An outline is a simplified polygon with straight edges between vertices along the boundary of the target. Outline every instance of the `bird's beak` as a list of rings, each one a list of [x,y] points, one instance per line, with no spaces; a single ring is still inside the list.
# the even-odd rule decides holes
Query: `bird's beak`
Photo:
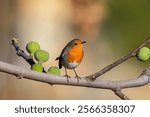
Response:
[[[86,43],[86,41],[82,41],[82,44]]]

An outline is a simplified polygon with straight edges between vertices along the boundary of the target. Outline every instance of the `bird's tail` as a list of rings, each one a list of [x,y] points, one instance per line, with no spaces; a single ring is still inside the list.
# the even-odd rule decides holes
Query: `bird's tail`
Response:
[[[58,57],[54,60],[57,61],[55,60],[59,60],[59,64],[58,62],[59,66],[59,69],[63,68],[62,67],[60,60],[60,57]]]

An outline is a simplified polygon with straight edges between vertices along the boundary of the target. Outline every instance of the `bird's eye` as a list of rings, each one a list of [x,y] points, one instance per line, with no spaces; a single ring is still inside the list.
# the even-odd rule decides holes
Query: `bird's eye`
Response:
[[[74,43],[74,45],[77,45],[77,43]]]

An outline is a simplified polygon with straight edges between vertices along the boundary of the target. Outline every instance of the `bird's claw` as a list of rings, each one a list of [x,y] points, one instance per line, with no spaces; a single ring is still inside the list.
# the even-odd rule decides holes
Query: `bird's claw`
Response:
[[[76,77],[79,84],[79,80],[81,79],[81,76],[80,78],[77,74],[75,77],[75,79]]]
[[[67,77],[67,83],[69,83],[69,79],[71,79],[71,77],[70,76],[66,74],[66,75],[63,76],[66,77]]]

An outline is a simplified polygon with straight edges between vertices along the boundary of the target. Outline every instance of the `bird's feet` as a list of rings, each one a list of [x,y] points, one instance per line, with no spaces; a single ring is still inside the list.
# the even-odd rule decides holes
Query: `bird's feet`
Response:
[[[67,77],[67,83],[69,83],[69,79],[71,79],[71,77],[67,74],[63,76],[66,77]]]
[[[76,77],[79,84],[79,80],[81,79],[81,76],[80,78],[77,74],[75,77],[75,79]]]
[[[76,71],[74,70],[76,69],[73,69],[76,76],[75,75],[75,79],[76,77],[79,84],[79,79],[81,79],[81,77],[79,77]]]
[[[71,77],[67,74],[63,76],[66,77],[67,77],[67,83],[69,83],[69,79],[71,79]],[[75,79],[76,77],[79,84],[79,80],[82,78],[80,76],[76,75],[75,77]]]

